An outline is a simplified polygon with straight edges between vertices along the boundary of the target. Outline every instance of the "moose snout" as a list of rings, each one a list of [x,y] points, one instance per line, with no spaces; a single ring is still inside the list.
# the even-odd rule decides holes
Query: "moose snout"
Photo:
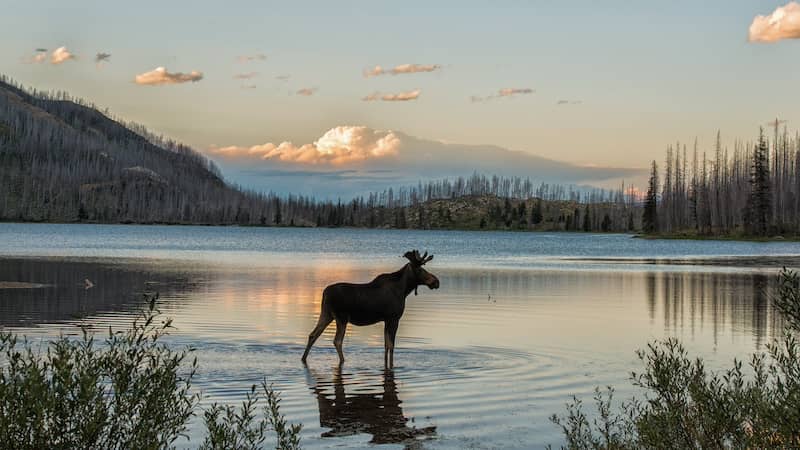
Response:
[[[435,277],[432,277],[432,279],[428,286],[431,289],[438,289],[440,285],[439,279]]]

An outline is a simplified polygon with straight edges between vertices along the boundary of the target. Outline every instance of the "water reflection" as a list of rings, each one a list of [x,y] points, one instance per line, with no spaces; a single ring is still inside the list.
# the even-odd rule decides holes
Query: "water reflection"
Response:
[[[0,289],[0,326],[23,326],[70,321],[79,318],[109,312],[122,312],[141,307],[141,293],[147,291],[159,291],[166,299],[179,292],[191,291],[195,285],[186,277],[173,271],[133,264],[114,264],[109,262],[50,259],[19,259],[5,258],[0,260],[0,281],[33,286],[10,289]],[[91,287],[84,281],[90,279]]]
[[[715,343],[729,329],[735,332],[753,335],[758,346],[766,339],[774,335],[774,331],[782,329],[782,319],[771,306],[770,293],[776,285],[778,278],[773,274],[751,273],[661,272],[647,274],[645,278],[648,312],[651,323],[655,322],[657,316],[661,314],[665,331],[670,334],[678,332],[682,334],[689,332],[693,338],[696,333],[709,327]]]
[[[436,433],[436,426],[420,428],[408,425],[409,419],[404,415],[393,370],[387,370],[382,373],[381,384],[365,385],[364,380],[351,374],[343,373],[342,368],[337,366],[330,374],[324,374],[312,369],[307,369],[307,381],[318,402],[320,425],[331,430],[323,432],[321,437],[325,438],[347,436],[364,433],[372,435],[371,444],[403,443],[407,448],[414,448],[420,438],[433,437]],[[346,393],[346,387],[351,391]]]

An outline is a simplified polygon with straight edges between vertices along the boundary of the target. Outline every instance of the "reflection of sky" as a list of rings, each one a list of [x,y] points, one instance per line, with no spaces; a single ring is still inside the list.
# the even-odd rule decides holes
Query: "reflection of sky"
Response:
[[[266,377],[281,390],[288,420],[304,422],[303,442],[306,449],[365,445],[371,436],[322,437],[331,427],[319,422],[329,412],[313,388],[317,382],[326,394],[339,387],[349,395],[387,393],[381,381],[383,326],[349,327],[344,346],[346,361],[341,388],[329,376],[337,358],[332,344],[334,324],[320,338],[309,357],[312,377],[298,362],[308,335],[317,320],[323,287],[338,281],[365,282],[382,272],[402,268],[401,250],[417,247],[437,255],[427,268],[441,279],[440,290],[419,289],[419,296],[409,295],[400,325],[395,360],[396,395],[385,414],[399,426],[437,427],[436,448],[459,448],[478,443],[508,448],[523,440],[526,448],[559,442],[561,436],[547,419],[575,394],[586,400],[596,385],[616,384],[619,398],[629,396],[628,372],[641,368],[633,353],[651,340],[677,335],[692,355],[704,356],[710,369],[728,366],[734,357],[742,359],[780,333],[781,325],[764,292],[774,281],[775,267],[751,271],[715,258],[715,266],[656,265],[645,262],[575,261],[564,256],[684,257],[688,256],[798,254],[798,243],[767,244],[699,241],[647,241],[612,235],[525,233],[487,233],[191,227],[0,224],[0,254],[27,253],[25,263],[0,259],[0,281],[24,281],[51,284],[49,290],[0,290],[0,307],[5,323],[30,336],[51,336],[63,331],[75,335],[75,313],[87,314],[97,330],[126,325],[135,309],[131,300],[109,301],[144,289],[161,291],[161,306],[177,326],[170,342],[195,346],[200,368],[196,388],[205,392],[204,402],[238,402],[250,385]],[[345,412],[366,427],[375,415],[368,397],[360,397],[372,413],[368,418],[349,408]],[[87,292],[81,285],[86,276],[96,285]],[[30,319],[38,317],[45,322],[31,327]],[[12,319],[27,316],[27,324]]]
[[[220,227],[38,224],[7,224],[0,224],[0,253],[7,255],[159,258],[262,267],[284,266],[395,267],[404,251],[415,248],[435,254],[434,264],[440,268],[476,267],[518,269],[577,270],[656,270],[661,271],[710,270],[729,271],[741,266],[775,267],[800,265],[800,242],[759,242],[696,240],[646,240],[620,234],[486,232],[296,228]]]
[[[404,431],[406,426],[437,427],[437,448],[462,448],[466,439],[510,447],[510,436],[536,446],[559,441],[559,433],[546,419],[574,395],[587,396],[595,385],[615,384],[621,399],[631,392],[626,380],[629,371],[640,368],[633,353],[651,339],[680,336],[692,355],[702,355],[712,370],[754,351],[778,333],[781,325],[763,292],[772,278],[743,273],[693,272],[499,270],[479,267],[439,269],[434,262],[429,269],[442,280],[442,289],[409,295],[397,340],[396,363],[397,395],[403,409],[384,411]],[[118,262],[114,278],[93,275],[98,290],[113,282],[116,293],[139,289],[144,278],[138,271],[191,281],[191,288],[182,293],[175,284],[162,295],[161,306],[174,320],[173,342],[195,346],[200,365],[196,387],[205,393],[204,403],[238,401],[249,386],[265,376],[280,388],[289,420],[304,422],[304,446],[310,448],[363,445],[371,436],[323,437],[331,425],[326,403],[312,389],[316,382],[327,396],[338,387],[354,398],[380,400],[383,333],[381,325],[348,328],[344,349],[347,360],[340,388],[330,376],[336,357],[331,343],[335,326],[331,325],[310,354],[311,380],[298,359],[319,312],[320,291],[331,282],[369,280],[381,269],[330,261],[307,265],[283,265],[279,255],[268,264],[246,267],[187,261]],[[67,288],[83,271],[98,272],[86,266],[106,267],[108,261],[98,260],[78,266],[67,258],[56,262],[49,259],[28,262],[24,274],[36,274],[38,281],[50,281],[57,273]],[[79,307],[91,310],[95,299],[81,289],[67,289],[44,304],[16,298],[0,289],[4,317],[30,313],[30,304],[46,308],[65,305],[73,294]],[[131,304],[119,310],[109,306],[87,319],[100,331],[110,324],[120,328],[131,319]],[[65,318],[60,322],[15,330],[39,336],[72,330],[75,319]],[[385,429],[368,428],[380,408],[363,417],[358,409],[343,409],[367,429],[384,433]],[[4,265],[0,258],[0,272],[5,277],[21,273]],[[364,399],[367,410],[374,404]]]

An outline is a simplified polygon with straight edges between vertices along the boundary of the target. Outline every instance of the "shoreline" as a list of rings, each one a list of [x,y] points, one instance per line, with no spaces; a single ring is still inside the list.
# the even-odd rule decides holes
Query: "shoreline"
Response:
[[[413,228],[340,226],[336,227],[293,225],[228,224],[168,222],[93,222],[78,221],[70,222],[48,221],[28,221],[0,220],[0,224],[42,224],[65,225],[112,225],[167,226],[230,227],[252,228],[309,229],[321,228],[326,229],[375,230],[439,231],[507,232],[516,233],[526,233],[530,232],[539,233],[580,234],[627,234],[636,239],[655,240],[681,240],[759,242],[767,243],[774,242],[800,242],[800,235],[786,236],[781,235],[758,237],[760,236],[730,235],[704,235],[692,233],[679,233],[649,234],[632,231],[588,231],[575,231],[536,229],[520,229],[474,228],[470,227],[460,228],[456,227],[428,228]]]
[[[649,234],[637,233],[632,236],[632,238],[650,240],[686,240],[709,241],[728,241],[751,242],[771,243],[776,242],[800,242],[800,236],[785,236],[781,235],[769,236],[722,235],[701,235],[690,233]]]

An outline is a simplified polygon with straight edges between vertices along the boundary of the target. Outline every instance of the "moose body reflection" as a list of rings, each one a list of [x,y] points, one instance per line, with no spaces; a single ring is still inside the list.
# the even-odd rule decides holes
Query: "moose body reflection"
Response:
[[[309,335],[307,346],[302,357],[304,364],[314,343],[332,321],[336,320],[336,333],[334,339],[334,344],[338,354],[340,364],[345,362],[342,347],[345,333],[348,323],[361,326],[374,324],[383,321],[385,325],[384,335],[385,343],[384,368],[392,368],[395,339],[400,319],[404,313],[406,297],[420,285],[425,285],[432,289],[438,289],[439,279],[421,267],[434,258],[426,252],[422,257],[416,249],[403,254],[410,261],[401,269],[392,273],[379,275],[373,281],[364,284],[338,283],[330,285],[324,288],[320,315],[316,326]]]
[[[329,380],[308,369],[310,387],[318,401],[321,427],[331,429],[321,434],[322,438],[346,436],[362,433],[373,435],[370,444],[411,443],[420,438],[433,436],[436,432],[436,426],[420,428],[408,426],[409,419],[404,416],[393,371],[387,370],[383,371],[382,387],[378,387],[376,392],[348,394],[345,388],[347,374],[343,375],[341,367],[337,367]],[[332,393],[325,388],[329,386],[333,388]]]

